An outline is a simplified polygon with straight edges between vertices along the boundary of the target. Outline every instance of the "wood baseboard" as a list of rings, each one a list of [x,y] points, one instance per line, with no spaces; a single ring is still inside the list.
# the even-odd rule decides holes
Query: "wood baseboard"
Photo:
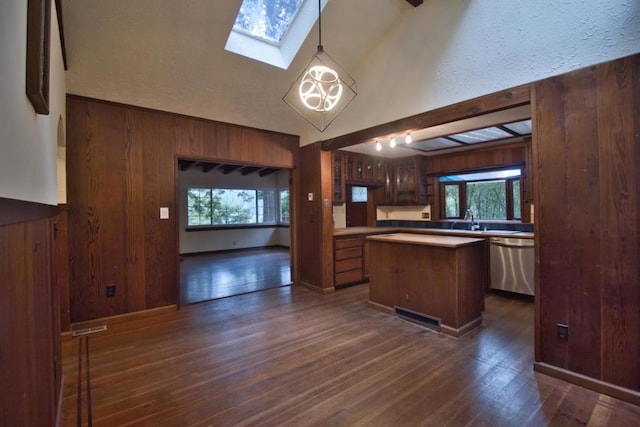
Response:
[[[326,288],[322,288],[303,281],[299,281],[298,284],[302,286],[315,292],[317,292],[323,294],[329,294],[335,292],[335,287]]]
[[[455,328],[442,324],[441,325],[441,331],[442,333],[453,337],[458,338],[462,336],[472,330],[482,325],[482,318],[481,316],[464,325],[459,328]]]
[[[551,376],[576,385],[631,403],[640,406],[640,392],[622,387],[593,378],[544,363],[540,362],[534,362],[534,371],[540,373]]]
[[[368,300],[367,302],[370,307],[377,310],[387,314],[393,315],[395,311],[391,308],[381,304]]]

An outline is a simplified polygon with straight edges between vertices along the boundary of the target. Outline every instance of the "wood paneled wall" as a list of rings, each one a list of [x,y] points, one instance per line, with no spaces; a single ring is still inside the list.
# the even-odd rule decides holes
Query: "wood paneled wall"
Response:
[[[72,96],[67,97],[67,171],[69,219],[71,322],[77,322],[174,304],[178,304],[178,242],[176,188],[177,158],[187,158],[286,168],[295,167],[299,141],[298,137],[113,103]],[[170,220],[159,220],[159,207],[169,207]],[[116,297],[106,297],[106,285],[116,284]]]
[[[536,362],[561,368],[628,389],[640,391],[640,54],[573,72],[536,83],[533,90],[534,131],[533,150],[536,214],[536,301],[537,307]],[[568,341],[558,339],[556,328],[558,322],[569,326]]]
[[[318,144],[310,144],[300,148],[300,181],[298,199],[299,222],[300,232],[298,236],[299,240],[298,260],[300,281],[307,286],[322,287],[322,246],[323,242],[322,233],[322,217],[321,206],[318,202],[321,192],[321,182],[319,178],[321,173],[320,148]],[[308,201],[308,194],[313,194],[316,200]]]
[[[54,265],[55,253],[53,242],[52,207],[0,198],[0,405],[0,426],[55,426],[57,406],[61,383],[60,322]],[[8,212],[14,218],[9,224],[4,221]],[[21,216],[25,222],[16,222]]]
[[[506,166],[520,164],[524,164],[525,160],[525,151],[526,147],[524,143],[517,143],[508,145],[478,149],[468,151],[456,152],[443,155],[426,157],[427,167],[426,171],[430,174],[434,174],[446,172],[455,172],[473,169],[481,169],[485,168]]]

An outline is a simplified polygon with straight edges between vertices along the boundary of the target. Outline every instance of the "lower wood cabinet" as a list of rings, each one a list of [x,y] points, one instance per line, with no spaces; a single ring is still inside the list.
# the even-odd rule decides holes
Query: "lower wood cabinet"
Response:
[[[362,282],[366,280],[365,271],[364,250],[365,236],[358,235],[357,237],[351,236],[343,238],[334,238],[334,270],[335,274],[334,285],[337,287]]]

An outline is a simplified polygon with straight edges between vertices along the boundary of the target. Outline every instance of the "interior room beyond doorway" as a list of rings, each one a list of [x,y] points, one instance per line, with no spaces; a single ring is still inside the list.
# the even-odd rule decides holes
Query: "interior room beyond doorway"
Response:
[[[207,161],[180,160],[178,165],[179,185],[179,199],[180,297],[181,304],[188,304],[291,284],[291,269],[289,215],[289,170],[249,165],[235,165],[214,163]]]

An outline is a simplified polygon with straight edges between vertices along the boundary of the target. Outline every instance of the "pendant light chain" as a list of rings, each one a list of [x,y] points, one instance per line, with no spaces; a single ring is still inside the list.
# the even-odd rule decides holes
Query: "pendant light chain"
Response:
[[[319,52],[323,52],[322,37],[321,17],[321,0],[318,0],[318,6],[319,16],[318,20],[319,36],[319,41],[317,49]]]

